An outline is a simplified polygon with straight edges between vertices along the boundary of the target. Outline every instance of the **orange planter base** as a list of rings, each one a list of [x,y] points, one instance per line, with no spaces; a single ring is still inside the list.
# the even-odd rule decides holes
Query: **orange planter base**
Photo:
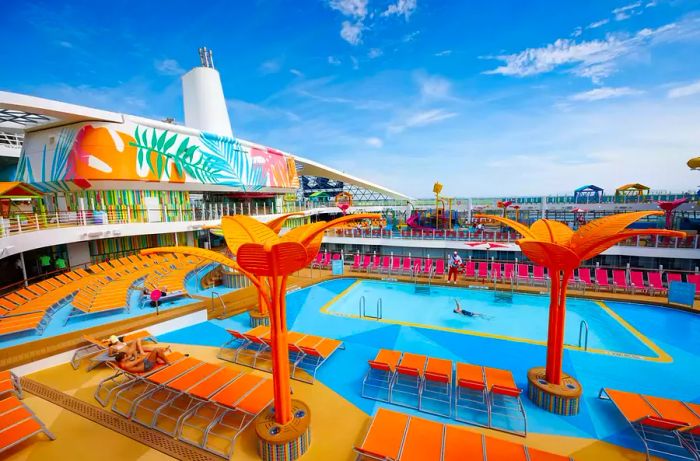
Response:
[[[258,417],[255,423],[255,427],[258,440],[258,450],[261,457],[264,461],[280,461],[295,460],[301,457],[309,448],[311,441],[310,412],[308,406],[299,400],[292,400],[292,411],[293,417],[292,421],[283,426],[276,423],[274,411],[271,407]]]
[[[580,398],[582,393],[582,388],[579,382],[571,376],[565,373],[562,374],[562,385],[555,385],[547,382],[545,378],[545,367],[536,367],[528,370],[528,396],[532,402],[541,408],[553,413],[566,416],[578,415]]]

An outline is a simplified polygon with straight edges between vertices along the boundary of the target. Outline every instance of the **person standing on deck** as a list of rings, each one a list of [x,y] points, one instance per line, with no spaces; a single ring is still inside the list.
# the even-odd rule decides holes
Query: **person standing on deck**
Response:
[[[454,284],[457,285],[457,277],[459,270],[462,265],[462,260],[457,251],[455,250],[453,254],[448,256],[448,263],[449,267],[448,272],[448,284],[454,279]]]

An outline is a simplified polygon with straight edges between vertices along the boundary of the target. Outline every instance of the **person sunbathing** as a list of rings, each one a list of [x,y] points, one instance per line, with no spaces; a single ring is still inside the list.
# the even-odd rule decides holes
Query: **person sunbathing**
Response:
[[[116,360],[119,367],[128,372],[135,373],[142,373],[151,371],[157,364],[166,365],[170,364],[165,354],[166,349],[162,348],[156,348],[147,353],[136,356],[128,356],[126,352],[118,352],[115,357]]]
[[[129,357],[138,355],[142,355],[151,351],[153,349],[148,347],[144,348],[140,339],[138,338],[132,341],[124,342],[124,336],[119,337],[112,335],[108,341],[109,345],[108,350],[108,354],[114,357],[117,353],[122,352],[126,353]]]

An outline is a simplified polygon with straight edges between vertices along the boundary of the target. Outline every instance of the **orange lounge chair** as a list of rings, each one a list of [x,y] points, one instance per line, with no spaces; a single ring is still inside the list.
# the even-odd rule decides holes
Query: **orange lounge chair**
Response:
[[[25,405],[15,396],[8,396],[0,400],[0,454],[8,449],[21,443],[39,433],[43,433],[52,441],[55,437],[26,405]]]
[[[131,419],[140,423],[148,427],[154,427],[160,408],[169,404],[174,399],[186,394],[189,389],[195,386],[200,382],[221,369],[221,366],[206,362],[202,362],[197,366],[192,366],[186,371],[177,377],[161,384],[150,391],[143,394],[134,401],[131,412]],[[175,418],[175,424],[178,418]]]
[[[397,460],[401,452],[404,442],[410,417],[408,415],[381,408],[376,413],[370,425],[364,440],[359,447],[355,447],[355,451],[359,453],[358,459],[362,459],[362,456],[366,456],[372,459],[381,460]]]
[[[312,383],[315,379],[317,371],[333,353],[339,349],[344,348],[343,342],[335,339],[306,335],[293,344],[303,352],[294,363],[291,376],[302,381]],[[306,373],[297,373],[298,369]],[[307,379],[310,374],[311,379]]]
[[[10,335],[35,331],[43,330],[44,324],[45,312],[34,312],[25,314],[0,317],[0,337],[7,335]]]
[[[427,356],[405,352],[396,368],[391,386],[389,397],[389,401],[395,404],[418,408],[424,372],[427,361]]]
[[[106,365],[114,370],[114,374],[105,378],[99,382],[94,394],[95,399],[103,406],[107,406],[114,394],[130,384],[134,380],[156,373],[162,369],[176,363],[186,357],[178,352],[172,352],[166,356],[170,365],[162,364],[157,364],[150,371],[142,373],[134,373],[121,369],[115,361],[105,361]]]
[[[490,418],[490,414],[486,384],[486,380],[483,367],[476,365],[464,363],[457,363],[456,368],[455,399],[455,419],[467,423],[488,427]]]
[[[272,401],[272,380],[256,375],[245,373],[232,381],[211,397],[207,403],[186,414],[179,429],[178,438],[181,440],[230,459],[237,436],[245,430],[248,426]],[[202,435],[198,439],[186,435],[186,431]],[[200,428],[202,419],[208,423],[204,429]],[[222,444],[217,440],[222,440],[227,443]],[[203,413],[208,416],[199,416]]]
[[[402,353],[399,351],[384,349],[380,349],[374,359],[368,361],[369,368],[364,378],[361,393],[362,397],[388,402],[390,390],[396,367],[401,359]]]
[[[162,400],[160,406],[153,411],[152,427],[171,436],[176,436],[181,422],[187,412],[196,407],[203,404],[216,393],[234,380],[243,375],[243,373],[224,366],[205,363],[205,364],[169,383],[161,391],[159,396],[150,396],[149,399],[160,397],[155,401]],[[133,417],[138,418],[138,408]]]
[[[8,370],[0,371],[0,396],[4,396],[8,394],[14,394],[18,398],[23,398],[22,390],[20,380],[15,374]]]
[[[685,459],[696,460],[700,459],[697,442],[692,438],[692,432],[700,426],[700,414],[693,410],[693,405],[700,411],[700,405],[690,404],[675,400],[604,388],[599,392],[599,398],[611,400],[616,407],[642,441],[648,457],[655,454],[676,459]]]
[[[426,364],[423,379],[423,385],[420,394],[419,405],[418,409],[424,412],[451,417],[452,413],[452,382],[453,366],[452,361],[444,359],[430,357]]]
[[[132,417],[137,401],[144,396],[148,395],[152,391],[189,372],[203,365],[204,361],[191,357],[186,357],[173,363],[168,366],[164,366],[154,373],[149,373],[130,381],[128,385],[123,386],[117,393],[112,406],[112,410],[117,413],[128,418]]]
[[[448,425],[380,408],[374,416],[364,440],[360,447],[355,447],[359,460],[436,461],[561,461],[572,460],[569,457],[530,448],[522,444],[483,435],[462,427]]]
[[[71,359],[71,364],[74,369],[78,369],[82,360],[89,357],[94,357],[107,351],[108,347],[108,339],[99,339],[89,335],[83,335],[83,339],[89,344],[76,349]],[[146,330],[141,330],[133,333],[126,334],[121,337],[121,341],[125,343],[136,340],[148,341],[154,343],[158,343],[153,335]],[[100,365],[108,357],[104,357],[103,360],[98,359],[87,369],[89,371]]]

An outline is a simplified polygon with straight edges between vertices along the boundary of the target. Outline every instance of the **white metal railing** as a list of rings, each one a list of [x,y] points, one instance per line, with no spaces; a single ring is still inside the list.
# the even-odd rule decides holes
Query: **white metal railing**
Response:
[[[328,237],[360,239],[385,239],[408,240],[433,240],[452,241],[513,243],[520,238],[519,234],[512,232],[482,231],[472,232],[466,229],[456,230],[403,230],[399,231],[391,229],[371,228],[356,228],[330,229],[324,234]],[[692,235],[684,238],[651,236],[647,237],[635,237],[617,244],[623,246],[663,248],[673,248],[700,249],[700,239],[698,235]],[[475,250],[482,249],[477,246]]]

